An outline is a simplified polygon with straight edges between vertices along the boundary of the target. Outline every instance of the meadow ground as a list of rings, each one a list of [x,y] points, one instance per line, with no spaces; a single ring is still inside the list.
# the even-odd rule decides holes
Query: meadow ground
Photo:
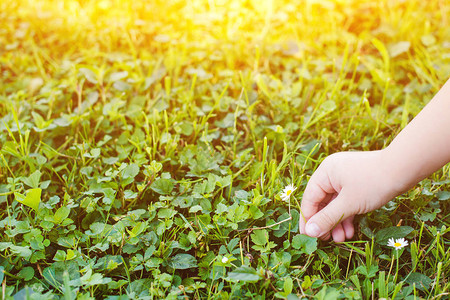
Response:
[[[357,218],[358,228],[354,238],[345,243],[325,242],[299,234],[298,224],[302,194],[310,175],[326,156],[337,151],[383,149],[440,88],[450,74],[450,4],[445,0],[375,1],[340,0],[268,1],[171,0],[135,1],[111,0],[2,0],[0,10],[0,299],[212,299],[335,298],[448,299],[450,291],[450,168],[449,164],[379,210]],[[410,245],[398,251],[386,245],[388,238],[406,238]],[[279,194],[288,183],[298,187],[289,200],[283,201]]]

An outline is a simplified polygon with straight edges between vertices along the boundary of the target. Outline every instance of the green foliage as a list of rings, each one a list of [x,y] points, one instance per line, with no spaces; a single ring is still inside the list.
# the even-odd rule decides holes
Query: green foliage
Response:
[[[42,190],[39,188],[35,188],[27,191],[26,190],[26,195],[16,192],[14,194],[16,202],[17,201],[23,204],[32,208],[37,212],[39,208],[39,204],[41,200],[41,194]]]
[[[450,254],[449,225],[450,165],[378,210],[356,219],[359,226],[353,241],[343,243],[325,242],[299,234],[301,196],[310,175],[327,155],[337,151],[381,149],[413,118],[444,82],[450,71],[448,48],[450,6],[443,1],[231,1],[111,1],[18,1],[0,1],[0,235],[0,278],[2,299],[187,299],[311,298],[320,299],[421,298],[443,299],[449,294]],[[411,245],[399,251],[387,248],[388,238],[406,238]],[[280,199],[280,192],[290,182],[298,188],[287,203]]]
[[[387,245],[389,238],[393,238],[396,239],[400,238],[404,238],[414,230],[414,229],[408,226],[394,226],[392,227],[384,228],[380,230],[376,233],[375,238],[376,242],[380,244],[381,245]]]
[[[318,243],[316,238],[312,238],[308,236],[304,235],[297,235],[293,237],[292,242],[292,246],[293,248],[301,251],[301,252],[309,255],[313,253],[317,248]]]
[[[231,272],[228,273],[228,279],[230,280],[234,280],[244,282],[256,282],[263,278],[262,277],[260,273],[259,275],[258,272],[252,268],[247,266],[242,266],[237,268]]]

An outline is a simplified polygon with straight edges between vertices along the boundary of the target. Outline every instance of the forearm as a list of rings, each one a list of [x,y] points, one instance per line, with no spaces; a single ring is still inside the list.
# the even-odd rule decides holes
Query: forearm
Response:
[[[402,185],[401,189],[406,190],[434,172],[450,161],[450,81],[449,79],[441,89],[426,106],[400,133],[384,151],[387,164],[390,167],[392,176]]]

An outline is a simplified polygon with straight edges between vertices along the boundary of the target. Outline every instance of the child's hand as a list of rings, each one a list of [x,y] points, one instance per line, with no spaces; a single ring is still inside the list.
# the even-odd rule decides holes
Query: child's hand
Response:
[[[362,152],[341,152],[327,157],[311,177],[304,192],[303,199],[301,205],[300,232],[312,236],[326,239],[330,238],[330,232],[335,241],[340,242],[352,237],[354,233],[353,218],[356,214],[366,213],[382,206],[395,196],[408,189],[424,178],[428,176],[450,161],[450,119],[448,115],[450,111],[450,79],[419,114],[401,131],[388,147],[380,151]]]
[[[390,167],[383,158],[384,150],[379,151],[361,152],[346,152],[336,153],[326,158],[311,177],[304,192],[301,204],[300,229],[301,233],[327,240],[330,236],[330,232],[335,242],[342,242],[352,237],[354,233],[353,217],[357,214],[363,214],[381,207],[406,188],[391,176]]]

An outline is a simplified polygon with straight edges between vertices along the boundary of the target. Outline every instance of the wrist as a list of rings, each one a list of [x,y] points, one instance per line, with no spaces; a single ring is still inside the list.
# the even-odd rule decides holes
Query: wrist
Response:
[[[381,151],[380,149],[380,156],[381,164],[384,168],[384,173],[386,174],[386,178],[393,184],[392,189],[395,194],[394,197],[409,190],[413,187],[420,181],[428,175],[420,171],[420,165],[416,162],[411,160],[405,152],[390,145]]]

